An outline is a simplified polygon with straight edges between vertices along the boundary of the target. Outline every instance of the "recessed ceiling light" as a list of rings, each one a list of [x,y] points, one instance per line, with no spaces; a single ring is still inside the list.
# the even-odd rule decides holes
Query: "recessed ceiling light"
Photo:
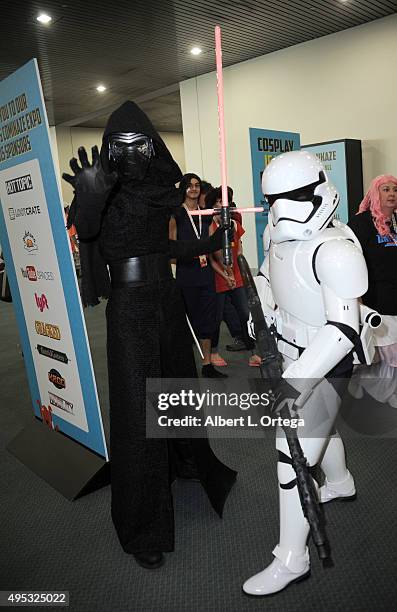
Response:
[[[100,93],[101,93],[105,92],[107,88],[105,88],[107,87],[101,84],[96,87],[96,90]]]
[[[51,20],[52,22],[52,17],[45,13],[42,13],[38,15],[36,19],[41,23],[46,24],[48,24]]]
[[[202,49],[198,47],[193,47],[190,52],[194,55],[198,55],[202,53]]]

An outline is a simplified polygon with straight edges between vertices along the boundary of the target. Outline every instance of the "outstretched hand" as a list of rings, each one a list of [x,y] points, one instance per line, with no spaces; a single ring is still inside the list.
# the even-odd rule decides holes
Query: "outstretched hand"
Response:
[[[102,196],[107,196],[117,181],[117,172],[113,172],[109,174],[105,173],[100,162],[98,147],[96,145],[92,147],[92,164],[89,163],[87,153],[84,147],[79,147],[78,152],[79,159],[81,167],[75,157],[70,160],[70,167],[74,175],[63,173],[62,178],[72,186],[77,195],[81,195],[88,194]]]

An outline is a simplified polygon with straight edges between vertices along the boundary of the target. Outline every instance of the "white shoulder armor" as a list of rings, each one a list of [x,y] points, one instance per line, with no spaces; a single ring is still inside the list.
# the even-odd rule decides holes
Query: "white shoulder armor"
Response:
[[[337,219],[333,219],[332,222],[333,227],[341,232],[341,234],[345,236],[347,240],[353,241],[360,251],[361,252],[362,252],[362,248],[360,243],[358,239],[353,231],[350,227],[339,220]]]
[[[354,242],[342,236],[327,241],[321,244],[318,249],[314,262],[314,267],[315,273],[320,284],[324,284],[333,291],[336,296],[346,299],[357,298],[365,294],[368,288],[368,274],[365,260],[361,251]]]

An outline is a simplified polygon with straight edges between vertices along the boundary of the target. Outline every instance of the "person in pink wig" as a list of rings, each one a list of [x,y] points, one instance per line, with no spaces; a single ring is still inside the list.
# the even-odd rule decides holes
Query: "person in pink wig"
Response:
[[[368,291],[362,298],[365,305],[379,312],[382,316],[383,322],[375,334],[375,342],[378,346],[381,359],[393,367],[397,367],[397,178],[392,175],[381,175],[373,179],[356,215],[348,224],[354,232],[361,244],[368,269],[369,283]]]

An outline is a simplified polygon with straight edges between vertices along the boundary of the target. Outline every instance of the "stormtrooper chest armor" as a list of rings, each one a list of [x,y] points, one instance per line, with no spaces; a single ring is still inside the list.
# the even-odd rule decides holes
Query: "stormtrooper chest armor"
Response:
[[[271,245],[268,257],[270,284],[276,308],[277,331],[284,341],[303,348],[307,347],[318,330],[326,324],[327,320],[320,282],[317,280],[315,264],[317,251],[324,242],[337,239],[342,240],[350,239],[342,229],[332,227],[327,229],[315,239],[307,241],[293,240]],[[335,268],[334,273],[338,275],[344,272]],[[279,346],[283,353],[291,352],[284,348]]]

